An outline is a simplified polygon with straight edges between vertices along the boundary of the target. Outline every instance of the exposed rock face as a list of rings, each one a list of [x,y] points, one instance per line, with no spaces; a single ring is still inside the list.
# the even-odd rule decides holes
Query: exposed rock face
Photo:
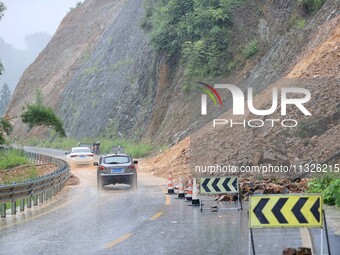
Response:
[[[106,1],[87,0],[77,8],[73,10],[65,17],[51,41],[24,73],[19,82],[14,92],[12,99],[8,108],[8,114],[11,116],[17,116],[22,112],[22,107],[35,100],[36,89],[40,89],[43,94],[47,104],[58,110],[62,93],[68,85],[73,73],[78,70],[82,63],[82,59],[92,52],[94,47],[107,27],[107,25],[115,19],[125,1],[124,0]],[[18,120],[14,125],[14,133],[21,135],[26,133],[24,125]],[[32,131],[36,134],[42,133],[43,129],[37,128]]]
[[[91,52],[87,54],[79,68],[71,76],[66,89],[62,93],[59,100],[58,113],[63,117],[68,133],[74,136],[93,136],[105,133],[112,135],[120,134],[124,136],[132,135],[133,138],[140,137],[147,126],[149,120],[156,88],[156,67],[148,45],[148,40],[145,34],[140,30],[140,24],[143,13],[142,1],[130,1],[124,1],[124,3],[119,9],[115,18],[111,21]]]

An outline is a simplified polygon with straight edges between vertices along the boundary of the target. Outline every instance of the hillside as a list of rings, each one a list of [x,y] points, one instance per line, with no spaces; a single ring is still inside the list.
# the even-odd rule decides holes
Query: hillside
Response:
[[[339,46],[340,2],[335,0],[329,0],[317,10],[307,13],[295,0],[281,1],[238,1],[230,6],[230,16],[227,23],[231,54],[220,62],[221,66],[228,65],[217,77],[186,77],[185,59],[177,55],[170,57],[162,49],[156,52],[152,46],[152,32],[142,29],[141,25],[145,20],[145,9],[143,1],[125,0],[107,1],[86,0],[83,4],[73,10],[65,17],[53,38],[34,63],[25,71],[15,91],[8,110],[10,116],[17,116],[25,104],[33,101],[37,88],[42,91],[46,103],[52,106],[64,121],[67,135],[77,137],[104,135],[108,137],[121,137],[138,140],[149,140],[157,144],[175,145],[191,134],[190,142],[181,143],[180,152],[172,153],[172,160],[165,164],[163,169],[170,169],[174,160],[189,164],[187,152],[206,163],[243,165],[270,162],[277,164],[320,161],[330,156],[339,149],[339,62]],[[225,127],[211,128],[211,120],[215,118],[226,119],[234,118],[231,113],[232,100],[226,91],[219,91],[223,99],[223,106],[215,107],[209,104],[209,114],[205,116],[200,115],[200,91],[195,88],[197,81],[235,84],[244,91],[251,86],[256,94],[255,105],[267,110],[270,106],[270,95],[272,87],[302,87],[310,90],[313,99],[305,105],[312,113],[312,117],[304,117],[295,109],[290,109],[290,117],[299,121],[300,125],[292,130],[280,126],[256,128],[231,128]],[[25,126],[18,121],[14,126],[14,135],[48,137],[49,131],[43,128],[36,128],[27,133]],[[278,119],[282,117],[277,112],[264,118]],[[256,116],[246,115],[245,119],[256,119]],[[256,47],[252,53],[246,51]],[[161,2],[154,0],[151,4]],[[256,45],[248,44],[256,41]]]
[[[224,125],[213,128],[211,122],[191,135],[190,140],[186,139],[161,155],[147,159],[143,163],[147,166],[144,171],[151,171],[155,174],[165,177],[171,171],[175,172],[175,178],[181,174],[188,175],[190,171],[194,172],[195,166],[223,165],[244,166],[257,166],[262,164],[283,165],[318,164],[325,161],[329,166],[333,163],[339,163],[340,142],[340,92],[339,88],[340,80],[340,26],[339,3],[334,10],[332,5],[327,6],[332,15],[328,15],[326,20],[312,32],[310,30],[306,37],[308,43],[304,43],[304,49],[297,54],[293,64],[285,71],[284,75],[255,97],[254,102],[258,109],[269,109],[271,104],[271,91],[273,87],[279,88],[286,87],[302,87],[311,91],[312,99],[306,106],[313,116],[303,116],[295,108],[289,117],[298,120],[299,124],[296,128],[288,129],[277,124],[273,129],[269,124],[259,128],[242,128],[238,125],[231,127]],[[235,118],[231,110],[217,117],[220,119],[234,119],[241,122],[241,117]],[[269,119],[283,119],[278,113],[262,117],[262,120]],[[245,119],[259,119],[248,112]],[[296,172],[283,176],[297,176]]]
[[[47,104],[58,110],[60,106],[62,94],[67,87],[72,76],[81,66],[83,62],[95,47],[106,28],[109,23],[113,22],[122,6],[125,1],[93,1],[89,0],[71,11],[63,20],[55,34],[45,49],[40,54],[37,58],[26,70],[22,76],[13,94],[8,110],[9,116],[17,116],[21,111],[22,107],[34,100],[37,89],[41,90]],[[14,133],[18,135],[26,135],[25,126],[18,120],[14,124]],[[43,136],[47,129],[40,128],[36,128],[29,133]]]

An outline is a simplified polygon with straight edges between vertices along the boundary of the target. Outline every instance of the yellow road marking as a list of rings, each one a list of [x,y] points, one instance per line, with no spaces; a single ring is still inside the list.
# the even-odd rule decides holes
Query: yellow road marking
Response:
[[[165,205],[170,205],[171,201],[170,197],[171,196],[167,195],[165,197]]]
[[[170,196],[169,195],[165,195],[165,205],[170,205],[171,201]],[[167,189],[163,186],[159,185],[159,186],[164,193],[168,192],[167,191]]]
[[[109,243],[107,243],[105,247],[108,249],[110,249],[122,242],[124,241],[133,235],[133,233],[128,233],[124,235],[113,241]]]
[[[162,216],[164,212],[162,211],[157,212],[154,216],[153,216],[149,219],[151,220],[155,220],[161,216]]]
[[[302,247],[307,247],[308,249],[308,247],[312,249],[312,254],[314,254],[313,248],[310,235],[308,229],[306,228],[299,228],[300,232]]]

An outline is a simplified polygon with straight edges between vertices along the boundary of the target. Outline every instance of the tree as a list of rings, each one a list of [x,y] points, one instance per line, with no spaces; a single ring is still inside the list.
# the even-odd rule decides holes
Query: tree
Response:
[[[57,132],[58,132],[60,136],[66,136],[62,120],[56,115],[51,107],[45,106],[43,104],[43,96],[40,90],[36,89],[36,102],[32,104],[28,104],[25,111],[19,116],[12,117],[6,116],[0,118],[0,144],[6,144],[5,135],[10,135],[13,129],[13,127],[10,122],[12,119],[21,118],[22,122],[27,124],[31,130],[34,126],[38,126],[43,125],[52,128]]]
[[[0,22],[3,16],[4,16],[4,12],[6,9],[6,7],[3,2],[0,2]]]
[[[3,2],[0,2],[0,22],[3,16],[4,16],[4,12],[6,9],[6,7]],[[0,61],[0,74],[1,76],[4,69],[2,64],[1,63]]]
[[[44,125],[49,127],[53,127],[55,131],[59,133],[61,137],[62,136],[65,136],[65,131],[63,127],[63,124],[59,117],[57,116],[56,115],[51,107],[47,107],[36,103],[37,104],[31,104],[27,105],[27,110],[20,116],[23,122],[29,125],[29,128],[40,125]]]
[[[0,91],[0,116],[4,113],[9,102],[11,96],[11,92],[7,83],[4,83],[1,90]]]
[[[6,143],[5,137],[4,136],[6,135],[4,134],[9,135],[13,129],[13,128],[9,121],[8,117],[1,117],[0,120],[0,145]]]

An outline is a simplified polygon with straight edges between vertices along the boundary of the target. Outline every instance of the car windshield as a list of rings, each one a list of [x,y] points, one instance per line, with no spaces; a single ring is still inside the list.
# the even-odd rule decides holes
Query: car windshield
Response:
[[[83,147],[85,148],[74,148],[72,149],[72,153],[90,153],[91,152],[89,148]]]
[[[130,162],[130,158],[127,156],[111,156],[109,157],[105,157],[104,159],[104,163],[107,164],[121,164],[128,163]]]

